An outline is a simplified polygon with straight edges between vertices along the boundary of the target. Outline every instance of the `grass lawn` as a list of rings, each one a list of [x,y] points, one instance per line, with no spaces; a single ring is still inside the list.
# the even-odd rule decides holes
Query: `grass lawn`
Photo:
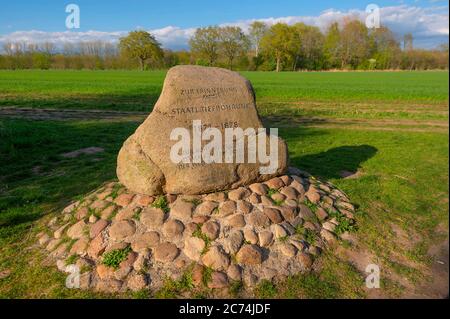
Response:
[[[332,182],[345,191],[359,208],[357,215],[358,231],[341,243],[346,250],[323,254],[320,272],[291,277],[282,285],[276,286],[268,282],[262,282],[256,291],[258,297],[319,298],[360,298],[378,296],[364,287],[364,273],[356,261],[364,259],[358,252],[364,251],[379,263],[382,274],[382,296],[392,297],[420,295],[427,292],[426,285],[433,285],[435,258],[432,253],[448,236],[448,72],[443,72],[348,73],[245,73],[255,87],[259,109],[267,125],[280,128],[280,134],[288,143],[291,162],[315,175]],[[70,202],[115,177],[116,156],[123,142],[140,123],[128,119],[102,120],[41,121],[0,117],[0,298],[38,298],[111,297],[94,293],[65,289],[65,278],[36,246],[34,235],[42,228],[43,222],[56,214]],[[158,97],[164,76],[163,72],[98,71],[0,71],[0,108],[7,106],[45,108],[109,109],[135,111],[149,110]],[[106,152],[67,159],[60,154],[91,146],[103,147]],[[354,178],[342,178],[342,171],[357,173]],[[170,296],[173,292],[169,286],[166,292],[156,296]],[[136,294],[131,297],[145,297],[145,294]]]

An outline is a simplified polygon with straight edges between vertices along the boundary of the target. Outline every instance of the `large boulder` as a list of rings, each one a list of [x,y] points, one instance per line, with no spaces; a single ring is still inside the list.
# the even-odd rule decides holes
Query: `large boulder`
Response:
[[[237,73],[219,68],[195,66],[176,66],[168,71],[161,94],[151,114],[125,142],[118,155],[117,175],[121,183],[134,192],[151,195],[167,193],[176,194],[199,194],[234,188],[268,180],[285,172],[288,163],[287,147],[284,141],[277,137],[277,161],[275,169],[267,173],[261,173],[260,167],[267,167],[268,163],[261,163],[258,155],[255,163],[248,163],[248,141],[260,136],[257,129],[263,127],[257,112],[254,91],[249,81]],[[222,162],[205,163],[202,158],[200,163],[193,161],[193,154],[200,154],[190,151],[188,158],[189,163],[174,162],[170,156],[172,147],[182,139],[170,139],[174,128],[183,128],[189,131],[192,151],[194,137],[193,131],[198,123],[193,121],[201,121],[201,130],[208,128],[217,128],[221,133],[224,141],[226,128],[256,129],[256,135],[244,138],[244,164],[234,160],[230,163],[225,162],[225,142],[222,143]],[[268,137],[266,144],[268,155],[270,150]],[[202,140],[201,146],[208,144],[210,140]],[[233,151],[236,160],[236,146]]]

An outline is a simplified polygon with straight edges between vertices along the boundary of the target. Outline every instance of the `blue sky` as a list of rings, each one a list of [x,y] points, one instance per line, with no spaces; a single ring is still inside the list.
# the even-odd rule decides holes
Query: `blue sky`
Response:
[[[323,27],[333,19],[338,19],[349,13],[355,14],[363,19],[366,6],[373,2],[382,8],[381,19],[399,35],[406,32],[412,32],[417,39],[416,44],[423,47],[431,47],[443,42],[448,42],[448,0],[414,0],[396,1],[374,0],[370,1],[352,0],[343,1],[319,0],[315,1],[289,0],[229,0],[225,1],[201,0],[168,0],[164,1],[124,0],[107,1],[103,0],[74,0],[70,1],[50,0],[25,1],[21,0],[10,1],[0,0],[0,42],[11,41],[33,41],[37,42],[47,40],[57,41],[61,39],[75,41],[97,38],[114,41],[117,37],[127,31],[138,28],[153,31],[165,47],[180,48],[185,47],[187,39],[194,28],[214,24],[236,24],[245,28],[254,19],[262,19],[270,24],[278,21],[290,23],[302,21]],[[66,15],[65,6],[70,3],[79,5],[81,12],[81,28],[75,31],[66,29],[65,24]]]

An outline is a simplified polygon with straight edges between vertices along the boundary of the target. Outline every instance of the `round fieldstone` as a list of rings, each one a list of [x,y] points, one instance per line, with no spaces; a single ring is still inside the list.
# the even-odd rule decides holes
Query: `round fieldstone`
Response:
[[[117,206],[115,205],[111,205],[105,208],[105,209],[101,211],[100,215],[101,219],[105,219],[106,220],[110,218],[113,214],[117,208]]]
[[[102,235],[100,234],[92,240],[89,244],[88,248],[87,249],[87,253],[91,258],[96,259],[103,253],[106,247],[106,244]]]
[[[218,204],[217,202],[209,201],[204,201],[196,207],[196,211],[195,209],[196,214],[203,215],[211,215],[218,208]]]
[[[81,207],[80,210],[79,208],[75,214],[75,217],[79,220],[83,219],[87,217],[89,212],[88,207]]]
[[[254,230],[249,228],[247,228],[243,230],[245,241],[251,244],[257,244],[258,242],[258,236]]]
[[[239,230],[233,230],[224,241],[224,246],[227,252],[231,254],[235,254],[239,249],[243,243],[244,239],[242,232]]]
[[[87,228],[87,224],[83,221],[85,220],[81,220],[75,224],[68,229],[67,232],[68,237],[69,237],[72,239],[78,239],[85,236],[85,232]]]
[[[272,232],[268,230],[263,230],[265,231],[262,231],[258,234],[259,240],[261,247],[268,247],[273,243],[273,239],[274,237]]]
[[[118,212],[114,219],[118,221],[121,220],[132,219],[135,214],[136,211],[141,210],[139,209],[141,208],[128,206],[129,207],[125,207]]]
[[[255,205],[260,203],[261,201],[260,196],[255,193],[252,193],[246,200],[250,203]]]
[[[80,238],[74,243],[70,250],[70,254],[74,254],[81,255],[86,254],[86,250],[89,242],[86,238]]]
[[[134,199],[134,201],[137,205],[142,207],[146,207],[153,203],[155,198],[153,196],[143,195],[137,195]]]
[[[264,208],[263,211],[264,214],[269,218],[272,223],[277,224],[282,222],[283,220],[283,218],[278,209],[272,208]]]
[[[320,195],[315,187],[310,187],[306,193],[305,192],[305,196],[309,199],[308,200],[315,204],[317,204],[320,200]]]
[[[227,198],[226,194],[223,192],[217,192],[215,193],[211,193],[207,195],[206,195],[204,199],[208,201],[222,202],[226,200]]]
[[[253,205],[250,203],[246,201],[240,200],[241,201],[237,201],[237,211],[238,213],[247,214],[251,212],[253,208]]]
[[[191,222],[186,224],[185,225],[185,234],[192,235],[198,228],[199,227],[197,223]]]
[[[170,216],[173,218],[183,221],[187,221],[192,218],[192,215],[195,208],[194,204],[181,197],[179,197],[174,203],[170,205]]]
[[[229,284],[227,275],[222,272],[213,271],[211,275],[211,279],[208,283],[208,288],[213,289],[218,289],[227,287]]]
[[[162,231],[164,235],[168,238],[179,236],[181,236],[184,230],[184,225],[181,221],[174,219],[170,219],[165,223],[163,224]]]
[[[166,216],[163,210],[159,208],[147,207],[149,208],[144,209],[140,216],[140,221],[148,228],[157,228],[161,226],[164,222]]]
[[[280,193],[284,195],[288,199],[296,200],[295,199],[297,198],[298,194],[298,193],[295,188],[291,186],[286,186],[288,187],[283,187],[280,191]]]
[[[132,194],[125,193],[118,195],[114,201],[117,205],[124,207],[131,203],[131,200],[132,202],[134,195]]]
[[[244,215],[240,214],[233,214],[226,219],[226,224],[231,227],[236,228],[244,227],[246,224],[245,222]]]
[[[219,214],[222,216],[227,216],[235,213],[237,208],[236,206],[236,202],[230,200],[226,200],[228,201],[222,202],[219,206]]]
[[[99,264],[96,268],[97,273],[100,279],[105,280],[113,277],[114,275],[114,269],[103,264]]]
[[[305,193],[305,189],[303,185],[304,184],[302,184],[296,180],[294,180],[290,185],[290,187],[293,187],[299,194],[300,195],[304,195]]]
[[[164,243],[162,243],[157,245],[154,249],[154,257],[156,261],[163,262],[172,262],[178,256],[179,252],[179,250],[175,244],[168,242]]]
[[[90,237],[91,239],[96,237],[108,226],[109,222],[103,219],[101,219],[97,221],[97,222],[90,226]]]
[[[95,215],[91,215],[88,220],[90,224],[91,223],[92,224],[96,222],[98,219]]]
[[[243,187],[241,187],[236,189],[235,189],[228,192],[228,198],[231,200],[236,201],[244,199],[250,195],[251,194],[249,190]]]
[[[258,281],[258,277],[254,274],[249,271],[247,272],[245,272],[244,275],[243,280],[245,285],[249,287],[251,287],[256,285]]]
[[[298,250],[294,245],[287,243],[285,243],[281,245],[280,249],[283,254],[287,257],[290,258],[296,255],[296,254]]]
[[[192,260],[197,261],[200,259],[202,253],[205,248],[206,244],[205,243],[202,239],[195,237],[190,237],[185,240],[184,248],[183,251],[186,256]]]
[[[90,208],[96,211],[100,211],[107,207],[109,204],[109,202],[104,200],[99,200],[101,199],[94,201],[90,206]]]
[[[275,224],[271,226],[273,234],[274,234],[275,239],[278,239],[286,237],[288,234],[285,229],[281,226],[277,224]]]
[[[271,196],[272,200],[273,200],[279,203],[284,202],[286,198],[286,196],[280,193],[276,193]]]
[[[269,188],[274,189],[278,189],[284,186],[285,186],[283,180],[277,177],[275,177],[265,182],[265,183]]]
[[[297,214],[297,212],[296,207],[286,206],[281,206],[280,208],[279,206],[279,211],[280,211],[283,218],[285,220],[289,222],[291,222],[296,218]]]
[[[246,220],[248,225],[249,224],[250,226],[259,227],[265,227],[269,225],[270,225],[270,220],[264,213],[257,211],[255,211],[251,213],[246,215]]]
[[[282,175],[284,176],[280,176],[280,179],[283,181],[284,185],[288,185],[292,182],[292,178],[287,175]]]
[[[306,229],[308,229],[314,231],[318,230],[320,227],[320,226],[310,221],[306,221],[303,223],[303,227]]]
[[[60,227],[54,232],[53,237],[57,239],[61,238],[64,233],[64,232],[66,229],[70,224],[68,223]]]
[[[241,264],[248,265],[254,265],[261,264],[262,262],[262,257],[263,259],[262,253],[259,247],[255,245],[253,245],[245,244],[239,251],[236,256],[237,261]]]
[[[218,238],[220,231],[220,227],[218,223],[213,221],[209,221],[204,224],[203,224],[201,228],[201,232],[205,235],[211,240],[216,240],[214,239]]]
[[[135,226],[133,222],[126,220],[122,220],[124,221],[117,221],[113,223],[109,229],[109,236],[114,240],[121,240],[134,234],[136,230]]]
[[[271,198],[268,197],[264,195],[260,197],[261,203],[264,206],[272,206],[274,204]]]
[[[255,183],[250,185],[249,184],[249,189],[254,193],[258,195],[266,195],[269,188],[267,185],[260,183]]]
[[[215,270],[226,270],[228,267],[230,263],[230,259],[228,255],[224,252],[222,248],[218,246],[213,246],[209,248],[209,250],[202,256],[202,261],[205,266],[210,267]]]
[[[175,202],[177,200],[178,196],[174,194],[166,194],[165,197],[166,198],[168,203],[171,204]]]
[[[337,238],[336,237],[333,233],[325,229],[323,229],[320,231],[320,235],[327,243],[331,244],[335,243]]]
[[[203,266],[199,264],[195,264],[192,270],[191,275],[192,281],[194,285],[194,286],[198,287],[199,286],[203,283],[203,276],[204,268]]]
[[[290,207],[296,208],[298,206],[298,202],[296,200],[290,199],[286,199],[285,204]]]
[[[322,228],[327,230],[331,232],[334,232],[336,227],[336,225],[335,224],[328,221],[329,222],[326,222],[322,224]]]
[[[321,208],[323,207],[318,207],[316,211],[316,215],[319,220],[322,221],[328,218],[328,214],[325,209]]]
[[[242,279],[242,272],[241,267],[235,264],[231,264],[228,268],[227,273],[228,277],[232,280],[237,281],[241,281]]]
[[[302,242],[298,240],[293,240],[291,239],[290,241],[292,245],[293,245],[300,251],[304,251],[306,249],[306,245]]]
[[[210,218],[209,216],[203,215],[197,215],[193,217],[192,221],[197,224],[203,224],[207,222]]]
[[[303,204],[299,204],[299,216],[304,219],[307,220],[313,220],[315,217],[314,213],[310,210],[310,208]]]
[[[154,247],[159,244],[160,240],[160,235],[155,231],[150,231],[145,233],[135,236],[135,237],[131,243],[131,248],[132,246],[133,251],[140,252],[144,251],[147,249]]]

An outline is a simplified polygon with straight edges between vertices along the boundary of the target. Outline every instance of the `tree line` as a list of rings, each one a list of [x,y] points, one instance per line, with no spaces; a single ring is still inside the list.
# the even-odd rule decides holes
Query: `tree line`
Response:
[[[412,34],[406,34],[400,42],[387,26],[369,30],[361,21],[349,18],[340,23],[331,23],[324,33],[317,27],[299,23],[292,25],[281,23],[270,26],[258,21],[251,24],[247,33],[237,26],[210,26],[197,29],[189,41],[189,50],[175,51],[164,49],[152,34],[145,31],[133,31],[115,43],[96,41],[64,44],[63,48],[58,48],[52,43],[48,42],[39,44],[27,43],[4,43],[3,48],[4,54],[0,55],[0,69],[142,69],[164,69],[180,64],[191,64],[224,67],[237,70],[284,71],[313,70],[411,70],[448,69],[448,44],[444,44],[434,50],[414,49]]]

